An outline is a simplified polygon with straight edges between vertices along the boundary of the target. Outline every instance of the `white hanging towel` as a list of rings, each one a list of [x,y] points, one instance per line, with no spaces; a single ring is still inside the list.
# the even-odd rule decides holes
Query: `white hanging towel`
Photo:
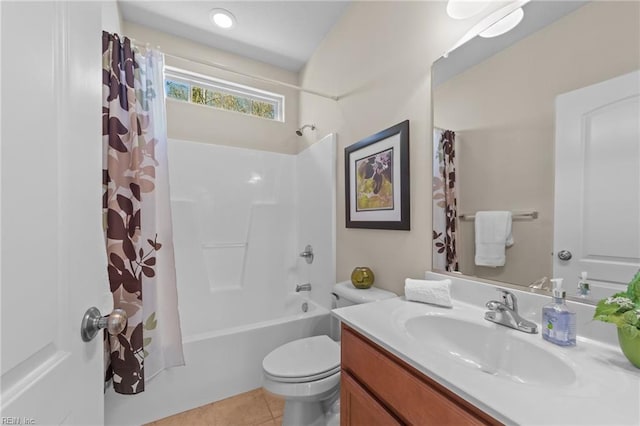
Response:
[[[477,211],[475,217],[475,265],[480,266],[498,267],[505,265],[506,259],[505,248],[513,245],[512,226],[512,215],[510,211]]]

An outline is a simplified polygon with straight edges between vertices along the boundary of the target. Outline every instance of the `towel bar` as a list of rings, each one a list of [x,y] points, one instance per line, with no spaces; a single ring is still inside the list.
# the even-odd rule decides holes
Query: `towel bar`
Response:
[[[536,219],[538,218],[538,211],[526,211],[522,212],[512,212],[512,218],[515,219],[525,218]],[[475,214],[459,214],[458,217],[461,220],[471,220],[475,219]]]

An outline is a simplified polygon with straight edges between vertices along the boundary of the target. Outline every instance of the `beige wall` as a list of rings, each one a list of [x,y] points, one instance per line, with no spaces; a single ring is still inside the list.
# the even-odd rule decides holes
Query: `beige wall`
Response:
[[[173,55],[218,63],[243,72],[293,84],[298,84],[298,74],[227,52],[209,47],[178,37],[126,21],[124,21],[123,33],[141,43],[148,43],[153,46],[159,46],[161,51],[167,54],[165,64],[188,70],[285,95],[285,123],[253,117],[239,113],[168,99],[167,106],[168,136],[172,138],[293,154],[297,153],[299,141],[294,131],[298,128],[298,108],[299,96],[296,90],[254,80],[208,66],[174,58],[169,55]]]
[[[431,130],[430,65],[474,23],[455,21],[447,17],[444,2],[354,2],[318,48],[301,74],[301,82],[303,86],[340,95],[340,100],[336,102],[305,94],[301,94],[300,109],[301,122],[316,122],[318,138],[333,131],[338,133],[337,234],[337,280],[349,279],[353,267],[363,265],[370,266],[375,273],[377,286],[402,294],[405,277],[421,277],[431,265],[431,167],[430,162]],[[411,231],[345,229],[344,172],[344,147],[406,119],[410,119]],[[304,143],[313,143],[312,139],[305,139]]]
[[[515,221],[513,225],[515,245],[507,250],[507,262],[503,268],[475,267],[474,262],[474,228],[472,220],[460,222],[459,245],[461,269],[465,274],[525,285],[543,276],[551,277],[553,241],[554,139],[555,97],[560,94],[632,71],[640,67],[640,2],[595,2],[587,5],[436,88],[434,92],[434,123],[439,127],[456,131],[459,175],[459,213],[472,213],[479,210],[539,210],[540,216],[538,220]]]
[[[101,3],[101,20],[102,30],[112,33],[120,33],[123,25],[122,17],[119,8],[118,4],[116,0],[106,0]]]
[[[463,220],[459,222],[458,244],[460,269],[465,275],[473,275],[489,279],[523,285],[527,285],[544,276],[551,278],[552,270],[553,233],[554,133],[553,123],[536,124],[514,127],[505,126],[457,132],[458,176],[458,212],[470,214],[482,210],[539,211],[538,219],[514,219],[512,227],[514,245],[506,250],[506,264],[496,268],[475,266],[475,229],[473,220]],[[434,98],[435,111],[439,105]]]

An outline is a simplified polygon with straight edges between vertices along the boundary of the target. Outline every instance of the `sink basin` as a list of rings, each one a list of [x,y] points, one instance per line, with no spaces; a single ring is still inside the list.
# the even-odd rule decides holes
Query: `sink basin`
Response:
[[[489,374],[505,378],[519,383],[537,385],[569,385],[576,380],[575,372],[564,360],[547,350],[515,334],[520,332],[498,325],[478,323],[462,319],[438,315],[423,315],[407,319],[404,326],[410,336],[445,356],[450,356],[467,366]],[[541,339],[540,335],[526,335],[528,339]]]

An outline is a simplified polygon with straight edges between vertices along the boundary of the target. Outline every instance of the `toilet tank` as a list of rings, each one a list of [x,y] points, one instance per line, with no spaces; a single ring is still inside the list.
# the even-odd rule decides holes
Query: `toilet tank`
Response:
[[[343,281],[334,285],[333,290],[333,308],[339,308],[353,305],[374,302],[398,296],[393,292],[377,288],[373,286],[367,289],[358,289],[349,281]],[[331,327],[330,336],[333,340],[340,341],[340,323],[338,319],[332,316],[331,319]]]
[[[373,286],[367,289],[358,289],[349,281],[344,281],[334,285],[333,290],[336,306],[338,308],[357,304],[368,303],[391,298],[398,296],[395,293],[385,290],[377,288]]]

